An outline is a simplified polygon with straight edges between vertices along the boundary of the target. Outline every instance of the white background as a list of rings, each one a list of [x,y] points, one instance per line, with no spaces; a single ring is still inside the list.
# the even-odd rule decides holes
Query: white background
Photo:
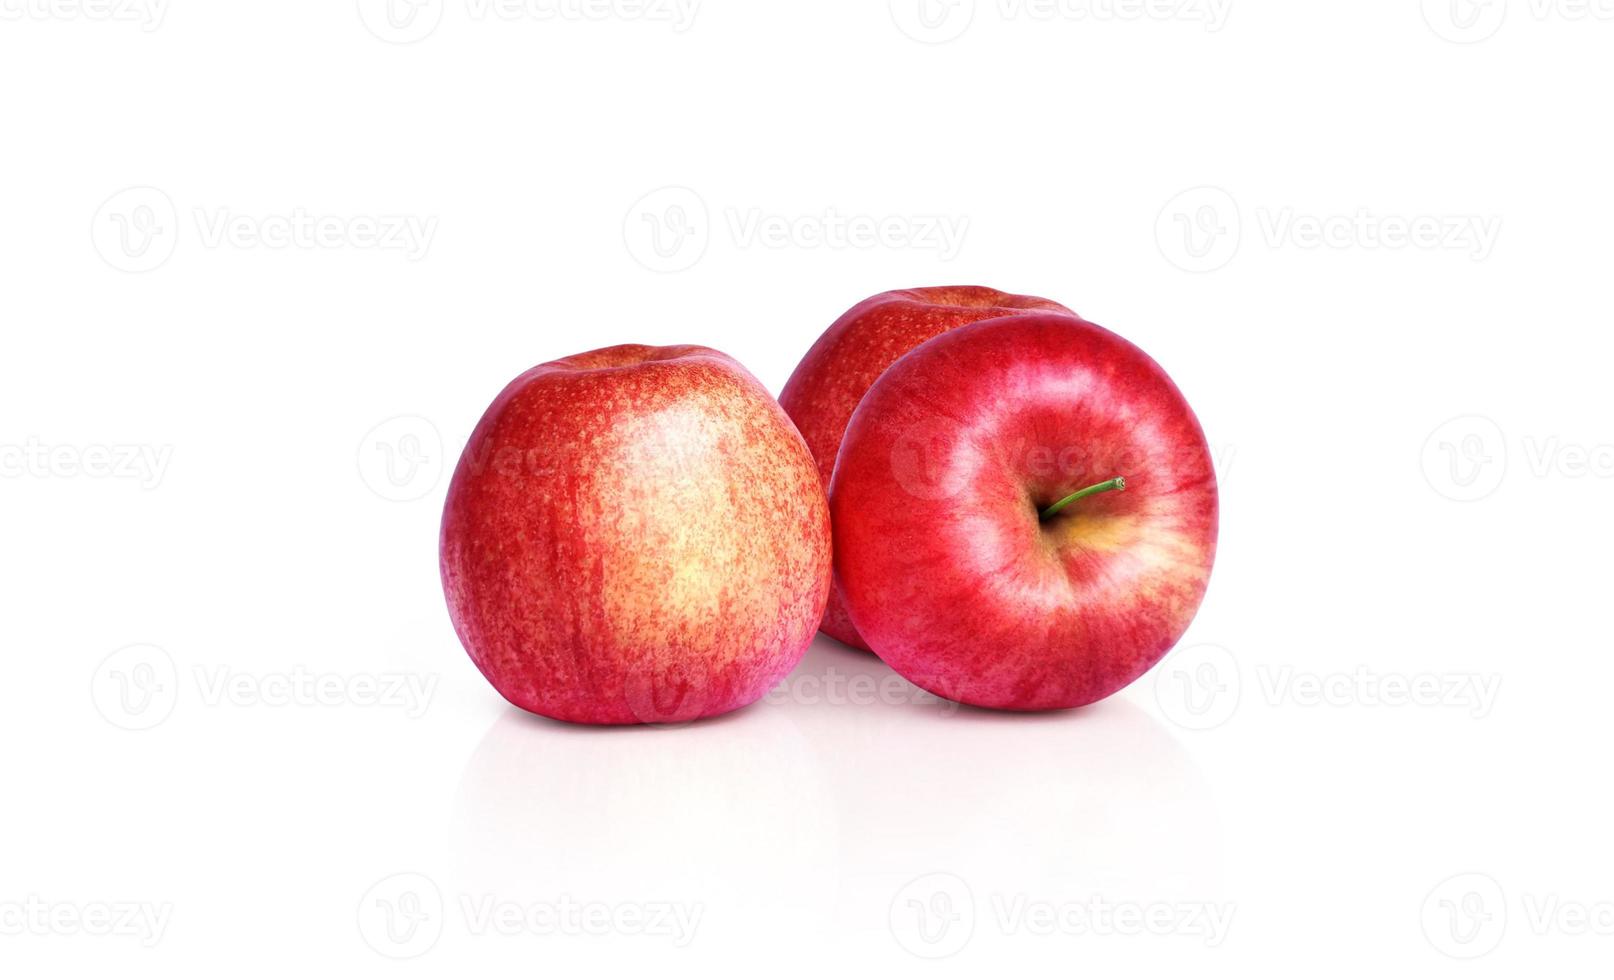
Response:
[[[476,1],[378,4],[1,0],[3,357],[0,361],[0,592],[5,598],[0,969],[12,976],[516,975],[983,975],[991,971],[1356,975],[1394,961],[1423,976],[1583,975],[1614,957],[1614,860],[1609,841],[1611,479],[1608,98],[1614,8],[1515,0],[1303,4],[1276,0],[836,2],[490,8]],[[610,343],[704,343],[732,353],[776,392],[816,335],[853,302],[885,289],[960,281],[1047,295],[1128,336],[1167,366],[1201,415],[1223,471],[1222,549],[1206,605],[1175,656],[1119,697],[1086,711],[1027,718],[948,709],[916,694],[877,662],[820,639],[782,691],[747,711],[686,729],[593,731],[536,721],[503,704],[458,648],[438,588],[435,539],[447,468],[490,397],[529,365]]]

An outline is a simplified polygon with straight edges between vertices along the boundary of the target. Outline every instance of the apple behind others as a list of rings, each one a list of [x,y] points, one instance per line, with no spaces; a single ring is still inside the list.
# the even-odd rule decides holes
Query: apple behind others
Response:
[[[893,363],[919,345],[954,328],[979,321],[1036,312],[1074,313],[1054,301],[977,286],[944,286],[898,290],[876,295],[854,306],[827,329],[802,360],[782,391],[779,401],[800,430],[817,463],[826,489],[830,483],[847,424],[869,388]],[[821,630],[840,642],[866,650],[870,648],[853,626],[838,584],[832,587]]]

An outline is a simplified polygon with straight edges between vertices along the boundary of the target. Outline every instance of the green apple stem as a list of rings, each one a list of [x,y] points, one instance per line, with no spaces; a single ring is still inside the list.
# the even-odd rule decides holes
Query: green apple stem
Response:
[[[1124,490],[1126,486],[1126,481],[1124,477],[1118,477],[1108,481],[1074,492],[1041,512],[1041,519],[1046,520],[1050,519],[1075,502],[1089,496],[1114,490]]]

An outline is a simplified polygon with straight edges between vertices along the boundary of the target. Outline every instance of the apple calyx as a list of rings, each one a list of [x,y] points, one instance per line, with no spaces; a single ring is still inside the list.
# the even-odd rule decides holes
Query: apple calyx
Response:
[[[1125,477],[1117,477],[1108,481],[1079,490],[1053,504],[1041,512],[1040,519],[1046,521],[1054,517],[1071,504],[1077,501],[1089,496],[1114,490],[1123,490],[1127,487]]]

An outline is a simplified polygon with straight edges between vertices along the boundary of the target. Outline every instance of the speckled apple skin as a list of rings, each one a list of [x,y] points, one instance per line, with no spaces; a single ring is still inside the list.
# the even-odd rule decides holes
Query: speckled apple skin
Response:
[[[512,382],[488,408],[460,460],[447,495],[441,531],[441,572],[451,619],[470,658],[500,693],[518,707],[555,719],[590,724],[675,723],[725,713],[757,701],[793,669],[816,632],[831,581],[831,537],[824,488],[800,434],[765,388],[732,358],[707,348],[632,346],[598,350],[536,367]]]
[[[945,286],[899,290],[877,295],[853,307],[826,331],[803,358],[778,399],[804,437],[828,489],[847,424],[869,388],[895,361],[922,343],[952,329],[983,320],[1034,312],[1055,312],[1076,315],[1060,304],[1040,297],[1017,295],[981,286]],[[820,629],[838,641],[865,650],[870,649],[851,622],[838,584],[833,587]]]
[[[1100,700],[1130,684],[1164,656],[1183,635],[1204,597],[1216,552],[1219,492],[1206,439],[1189,404],[1160,366],[1130,342],[1096,325],[1068,316],[1030,315],[961,327],[918,347],[884,374],[859,405],[847,431],[830,491],[836,567],[853,622],[877,654],[911,682],[944,698],[984,707],[1025,711],[1071,708]],[[1084,498],[1045,523],[1039,513],[1072,492],[1121,475],[1127,489]]]

